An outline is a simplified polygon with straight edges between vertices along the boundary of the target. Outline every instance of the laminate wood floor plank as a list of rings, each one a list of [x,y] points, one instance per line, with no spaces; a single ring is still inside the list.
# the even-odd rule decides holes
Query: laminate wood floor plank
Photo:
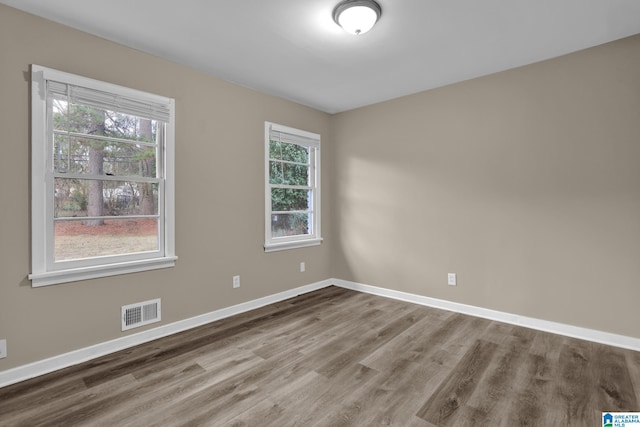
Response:
[[[416,415],[434,424],[446,426],[455,424],[460,408],[464,406],[475,389],[493,357],[497,347],[495,343],[477,340],[442,385],[426,402]]]
[[[448,425],[452,425],[456,427],[467,427],[488,426],[493,425],[486,412],[485,412],[480,409],[466,405],[462,405],[457,411],[454,418],[452,418],[452,424],[446,424]]]
[[[265,427],[275,427],[292,425],[307,426],[313,425],[327,413],[331,413],[341,402],[361,389],[367,389],[376,379],[378,375],[376,371],[362,365],[354,365],[345,370],[340,378],[328,379],[318,373],[314,385],[301,394],[300,398],[288,403],[293,408],[264,424]]]
[[[446,353],[443,365],[450,368],[454,368],[476,342],[484,332],[493,322],[486,319],[463,315],[466,321],[461,328],[456,331],[443,343],[438,351],[442,351]],[[433,352],[416,352],[413,356],[412,360],[417,361],[425,360],[426,357],[433,358]]]
[[[48,411],[49,423],[54,424],[82,425],[103,422],[104,416],[113,417],[124,411],[129,412],[124,418],[136,413],[132,408],[134,404],[140,405],[148,396],[157,401],[162,390],[170,390],[173,394],[189,381],[200,376],[206,370],[192,360],[188,360],[181,363],[160,369],[147,375],[141,380],[130,374],[119,376],[107,382],[102,382],[87,390],[83,393],[84,399],[81,406],[76,408],[56,405],[54,409]],[[73,401],[73,399],[61,399],[61,403],[67,400]],[[131,381],[124,381],[130,377]]]
[[[96,407],[95,403],[104,401],[136,381],[132,376],[127,375],[99,385],[91,390],[85,390],[74,395],[53,399],[43,406],[35,406],[31,404],[25,405],[19,413],[15,413],[13,418],[10,416],[4,420],[4,414],[0,415],[0,425],[33,427],[38,426],[46,427],[51,426],[78,426],[91,425],[86,419]]]
[[[348,396],[372,381],[378,375],[375,371],[363,366],[353,366],[344,372],[344,376],[337,381],[330,381],[325,377],[312,371],[280,388],[273,393],[266,394],[267,398],[247,409],[228,422],[231,425],[285,426],[290,425],[310,426],[314,424],[324,413],[337,405]],[[224,421],[221,416],[217,416],[216,420]]]
[[[596,378],[596,387],[597,391],[596,398],[596,406],[601,407],[613,412],[622,412],[627,408],[633,407],[638,402],[638,398],[633,386],[631,374],[628,368],[626,358],[623,352],[615,348],[602,346],[594,346],[594,365],[598,367],[594,371]]]
[[[247,399],[254,404],[258,403],[269,395],[258,391],[264,384],[271,382],[274,376],[282,380],[293,364],[303,359],[299,353],[288,360],[281,359],[265,360],[246,370],[221,381],[216,378],[210,378],[206,375],[201,376],[198,381],[191,384],[178,396],[165,406],[159,409],[158,413],[151,412],[143,414],[136,419],[137,425],[154,426],[163,426],[168,425],[175,426],[187,424],[196,425],[202,425],[207,418],[214,419],[228,411],[234,411],[239,412],[239,405],[244,405]]]
[[[341,335],[350,329],[362,328],[363,325],[369,325],[372,318],[379,316],[382,312],[377,309],[370,309],[367,301],[360,301],[349,307],[347,312],[338,306],[332,306],[329,312],[323,313],[320,305],[320,312],[310,316],[306,316],[305,321],[296,324],[292,324],[271,333],[263,334],[260,340],[243,343],[242,348],[250,349],[264,358],[269,358],[286,348],[290,349],[294,347],[302,352],[312,352],[315,346],[325,345],[327,340]]]
[[[385,426],[402,427],[439,427],[422,419],[416,416],[412,416],[407,422],[407,424],[397,424],[392,422],[391,424],[378,424],[381,425]]]
[[[394,373],[401,375],[410,362],[408,362],[402,366],[399,366],[399,370],[395,372],[378,373],[368,388],[359,388],[339,401],[335,403],[333,410],[324,414],[316,421],[315,425],[322,426],[357,425],[371,425],[368,418],[378,413],[377,408],[384,406],[387,410],[392,409],[384,402],[395,392],[391,388],[383,386]]]
[[[550,363],[545,357],[534,354],[526,354],[520,367],[520,371],[514,383],[521,385],[514,390],[514,398],[511,402],[500,425],[509,426],[544,426],[553,424],[547,424],[546,415],[550,406],[550,400],[552,395],[553,385],[553,378],[550,374]]]
[[[482,419],[495,425],[499,425],[503,416],[507,413],[517,391],[518,384],[514,379],[527,354],[527,347],[512,343],[505,345],[499,345],[491,362],[466,404],[469,407],[478,410],[473,412],[473,416],[477,418],[480,412],[484,414]]]
[[[284,316],[277,319],[272,319],[268,322],[262,321],[251,328],[260,332],[260,338],[263,340],[270,340],[271,335],[289,335],[292,331],[299,332],[300,328],[300,324],[312,326],[318,322],[327,322],[329,318],[334,318],[336,314],[340,315],[344,315],[344,310],[346,306],[350,307],[356,310],[367,302],[359,295],[348,294],[346,295],[341,293],[336,295],[332,295],[320,304],[315,303],[307,306],[303,310],[295,311],[289,316]],[[243,339],[243,346],[252,345],[251,341]],[[290,303],[292,307],[297,307],[300,305],[293,303]]]
[[[259,426],[278,425],[282,425],[280,420],[282,416],[291,417],[293,411],[297,411],[300,408],[309,408],[309,402],[317,400],[322,393],[332,387],[329,380],[313,371],[310,371],[286,385],[286,387],[282,387],[267,395],[269,396],[257,404],[251,406],[245,411],[238,415],[231,413],[228,414],[227,418],[217,417],[215,421],[210,425],[224,425],[228,424],[233,425]]]
[[[347,420],[351,421],[355,425],[369,426],[384,425],[403,426],[416,423],[413,419],[420,408],[424,397],[432,394],[447,376],[447,372],[441,369],[440,365],[433,362],[420,364],[399,357],[392,369],[381,373],[375,378],[375,383],[367,389],[363,389],[347,397],[334,412],[325,416],[326,425],[332,425]],[[385,408],[381,412],[380,408]]]
[[[330,378],[338,374],[347,365],[358,363],[369,354],[382,346],[426,316],[426,312],[421,306],[397,319],[392,321],[385,327],[376,331],[371,331],[364,334],[349,348],[342,352],[328,359],[317,371],[317,372]]]
[[[561,350],[568,338],[564,336],[554,334],[542,331],[536,331],[535,336],[530,351],[533,354],[539,355],[556,362],[559,358]]]
[[[266,339],[258,346],[253,346],[252,351],[265,358],[269,358],[280,353],[284,350],[295,349],[305,354],[312,354],[328,345],[331,346],[333,341],[337,340],[341,341],[343,337],[347,336],[351,334],[356,335],[366,330],[362,328],[362,323],[366,324],[367,320],[380,315],[378,310],[373,309],[365,312],[351,312],[347,317],[346,323],[341,323],[338,319],[340,315],[335,319],[330,319],[326,321],[318,321],[308,327],[303,328],[298,331],[291,331],[289,335],[279,335],[274,337],[270,340]]]
[[[351,322],[328,334],[319,334],[321,338],[299,350],[308,355],[309,359],[316,365],[319,372],[328,360],[334,359],[338,364],[338,359],[342,360],[340,367],[353,360],[350,354],[362,344],[363,336],[370,340],[375,340],[377,336],[380,344],[390,337],[386,329],[400,327],[413,320],[414,316],[403,311],[397,312],[382,312],[377,307],[365,312],[360,322]],[[393,323],[399,319],[405,319],[400,326]],[[339,369],[337,365],[331,369]],[[322,374],[330,375],[328,371]],[[369,345],[376,345],[369,342]]]
[[[91,403],[85,402],[78,408],[65,408],[56,412],[56,416],[51,418],[51,425],[107,425],[104,418],[111,418],[126,410],[128,412],[120,418],[129,419],[138,415],[134,410],[129,411],[130,405],[134,402],[140,403],[140,396],[148,396],[153,395],[156,400],[158,391],[170,387],[177,387],[190,379],[197,378],[205,370],[197,364],[191,364],[187,366],[179,366],[170,373],[166,372],[142,383],[138,381],[130,382],[108,392],[101,393],[98,398],[92,399]],[[117,383],[125,377],[120,376],[109,383]],[[102,383],[91,390],[104,388],[107,383]]]
[[[495,321],[491,321],[487,327],[484,331],[479,337],[479,339],[501,345],[505,344],[512,336],[512,335],[517,328],[516,326]]]
[[[424,427],[465,426],[574,426],[599,425],[601,411],[640,411],[640,352],[620,349],[335,287],[328,287],[100,358],[44,376],[0,389],[0,426],[134,426],[257,426],[261,427],[316,426],[405,426]]]
[[[361,362],[378,370],[385,370],[392,365],[400,352],[405,359],[417,361],[423,361],[428,359],[430,355],[442,350],[442,346],[453,338],[459,330],[463,329],[466,324],[470,324],[472,319],[467,316],[457,314],[453,314],[445,319],[432,320],[429,316],[417,323],[413,327],[402,333],[394,339],[394,345],[385,346],[372,353]]]
[[[44,406],[52,401],[56,402],[61,398],[69,396],[74,396],[88,388],[79,376],[68,381],[61,378],[55,380],[48,383],[33,380],[37,385],[26,387],[16,387],[12,393],[6,393],[0,396],[0,419],[11,416],[15,412],[25,411],[25,403],[28,403],[27,407],[35,408]],[[28,381],[21,384],[29,384],[32,382]],[[6,390],[10,390],[14,387],[7,387]],[[40,383],[43,386],[39,387]]]
[[[434,337],[434,331],[438,331],[442,329],[446,321],[446,318],[434,316],[434,310],[426,310],[426,315],[408,328],[394,337],[385,345],[372,352],[363,359],[362,363],[368,366],[381,370],[385,369],[393,364],[397,358],[398,352],[407,353],[412,350],[415,345],[416,341],[423,339],[425,335],[425,331],[431,331],[430,336]]]
[[[349,313],[350,320],[342,324],[338,324],[331,327],[315,336],[309,337],[299,351],[311,355],[320,352],[326,352],[326,348],[333,348],[337,351],[337,347],[341,348],[347,345],[363,333],[376,329],[376,327],[384,326],[384,322],[389,319],[389,314],[382,311],[376,308],[369,308],[360,313]],[[355,337],[352,339],[346,338],[351,336]]]
[[[196,425],[216,425],[218,418],[221,422],[234,418],[261,403],[274,394],[277,400],[283,393],[285,389],[289,389],[306,384],[313,379],[312,371],[308,365],[303,355],[299,354],[299,358],[285,362],[280,358],[275,358],[275,366],[264,369],[259,366],[254,369],[256,374],[248,379],[243,378],[239,381],[233,381],[233,391],[216,402],[209,401],[209,393],[220,387],[213,388],[195,397],[195,410],[193,409],[187,414],[183,413],[180,417],[181,421],[179,425],[185,426]],[[264,361],[265,366],[270,361]],[[197,404],[201,402],[207,404]],[[266,375],[262,376],[263,371]]]
[[[280,418],[270,425],[270,427],[295,425],[300,426],[321,426],[326,425],[324,419],[328,414],[332,414],[351,396],[362,390],[368,389],[374,385],[379,376],[379,372],[360,364],[351,365],[344,369],[339,377],[334,378],[329,382],[330,386],[317,391],[322,392],[311,398],[312,406],[303,406],[294,412],[294,416],[290,418],[288,414],[283,414]]]
[[[593,363],[593,348],[596,344],[581,341],[573,339],[567,339],[567,343],[562,347],[559,363],[559,374],[557,378],[556,387],[552,404],[559,409],[554,411],[557,417],[553,420],[557,425],[576,426],[591,425],[594,421],[594,413],[598,408],[595,404],[595,397],[597,393],[595,371],[596,367]]]
[[[230,354],[226,358],[221,358],[219,364],[213,365],[208,368],[199,363],[193,366],[198,366],[202,369],[189,378],[183,375],[170,378],[159,384],[153,384],[155,390],[148,390],[149,379],[145,378],[136,390],[141,395],[117,406],[117,410],[112,410],[101,417],[100,423],[106,425],[121,425],[132,419],[144,418],[146,414],[162,414],[166,405],[170,405],[177,401],[184,401],[195,394],[197,390],[201,390],[208,386],[217,384],[255,368],[263,362],[262,358],[251,354],[242,353],[234,355]]]
[[[640,412],[640,352],[624,351],[626,358],[627,364],[630,374],[630,378],[634,388],[636,399],[636,404],[631,411]]]

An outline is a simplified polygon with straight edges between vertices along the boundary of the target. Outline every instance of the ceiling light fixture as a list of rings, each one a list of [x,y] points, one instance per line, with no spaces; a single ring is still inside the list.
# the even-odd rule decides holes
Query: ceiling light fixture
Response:
[[[359,35],[366,33],[373,27],[381,15],[381,7],[375,0],[344,0],[336,6],[333,12],[334,21],[350,34]]]

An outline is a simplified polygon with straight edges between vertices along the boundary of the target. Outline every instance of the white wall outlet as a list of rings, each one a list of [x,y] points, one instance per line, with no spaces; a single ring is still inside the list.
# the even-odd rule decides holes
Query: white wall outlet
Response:
[[[240,276],[238,275],[234,276],[233,277],[233,288],[239,288],[240,286]]]
[[[456,286],[457,284],[457,277],[456,273],[448,273],[448,285],[452,286]]]
[[[300,272],[305,272],[306,270],[305,262],[301,262],[300,265]]]
[[[7,356],[7,346],[6,339],[2,339],[1,341],[0,339],[0,358],[6,358]]]

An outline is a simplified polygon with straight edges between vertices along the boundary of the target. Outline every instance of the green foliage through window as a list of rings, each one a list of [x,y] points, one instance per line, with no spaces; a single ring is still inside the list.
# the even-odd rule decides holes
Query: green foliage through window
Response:
[[[274,213],[271,219],[272,233],[274,237],[309,234],[309,220],[311,205],[310,171],[311,171],[309,147],[272,140],[269,146],[269,183],[275,186],[271,188],[271,208]]]
[[[265,165],[265,251],[269,252],[318,245],[322,240],[321,234],[320,207],[321,200],[320,193],[320,135],[315,133],[265,121],[265,143],[264,147]]]

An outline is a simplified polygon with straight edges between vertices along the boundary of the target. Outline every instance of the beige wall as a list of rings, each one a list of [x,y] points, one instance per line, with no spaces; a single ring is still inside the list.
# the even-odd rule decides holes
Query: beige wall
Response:
[[[8,340],[9,357],[0,361],[0,371],[140,331],[119,332],[121,305],[162,297],[164,324],[333,277],[550,320],[638,337],[640,289],[640,119],[640,36],[530,66],[332,116],[231,84],[210,76],[0,5],[0,299],[0,337]],[[177,267],[168,269],[33,289],[29,281],[29,143],[28,66],[33,63],[176,98]],[[323,226],[325,241],[323,246],[265,254],[263,250],[263,122],[267,120],[316,132],[323,136]],[[459,286],[446,287],[446,272],[458,272]],[[241,274],[242,288],[231,289],[231,275]],[[307,263],[307,273],[297,271],[301,260]]]
[[[162,298],[162,325],[331,277],[328,242],[318,247],[265,254],[262,248],[264,235],[264,167],[263,152],[265,120],[320,133],[329,156],[331,116],[299,105],[243,88],[175,64],[0,5],[0,203],[0,337],[8,340],[8,358],[0,360],[0,371],[139,331],[120,332],[120,306],[155,298]],[[33,63],[171,97],[176,99],[176,188],[177,194],[176,233],[177,267],[161,270],[33,289],[26,277],[30,271],[29,190],[29,98],[28,69]],[[331,229],[328,199],[322,207],[327,211],[322,226]],[[232,290],[231,279],[234,274],[241,275],[242,287]],[[306,261],[306,273],[299,273],[300,261]],[[329,187],[330,181],[323,178],[323,185]]]
[[[332,165],[335,183],[332,193],[335,249],[332,260],[333,276],[372,285],[640,338],[640,35],[559,58],[339,114],[333,123],[336,146]],[[458,273],[458,287],[447,287],[447,272]]]

